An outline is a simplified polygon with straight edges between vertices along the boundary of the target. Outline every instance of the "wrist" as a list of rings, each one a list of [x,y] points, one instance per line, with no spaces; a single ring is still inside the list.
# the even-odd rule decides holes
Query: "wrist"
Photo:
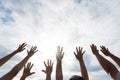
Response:
[[[21,80],[25,80],[26,76],[23,75],[21,78]]]
[[[46,75],[46,80],[51,80],[51,75]]]
[[[110,57],[113,56],[112,52],[111,54],[110,52],[108,56]]]
[[[32,56],[28,54],[26,57],[29,58]]]
[[[94,52],[93,54],[95,55],[99,55],[99,52]]]
[[[78,60],[79,62],[83,62],[83,58]]]
[[[14,54],[18,53],[16,49],[14,52],[13,50],[13,54]]]
[[[47,75],[47,77],[51,77],[51,73],[47,73],[46,77]]]
[[[62,61],[63,60],[58,60],[57,58],[57,63],[61,63]]]

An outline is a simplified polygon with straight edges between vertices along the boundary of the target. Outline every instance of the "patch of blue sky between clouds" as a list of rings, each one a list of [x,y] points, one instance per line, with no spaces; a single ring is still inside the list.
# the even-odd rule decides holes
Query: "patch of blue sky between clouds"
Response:
[[[0,3],[0,11],[4,10],[5,9],[1,2]]]
[[[2,46],[0,46],[0,58],[1,58],[7,55],[10,50]]]
[[[103,70],[100,66],[91,66],[89,67],[88,65],[88,71],[91,72],[95,72]]]
[[[0,2],[0,15],[1,13],[0,18],[0,23],[3,24],[7,24],[15,21],[13,17],[12,16],[12,10],[8,8],[4,8],[6,7],[1,3],[3,2]]]
[[[7,24],[15,21],[14,20],[11,16],[6,16],[8,15],[5,16],[0,18],[0,20],[3,24]]]
[[[82,0],[74,0],[74,2],[80,4]]]
[[[92,63],[92,60],[90,54],[88,55],[87,51],[84,55],[84,60],[86,61],[84,61],[87,68],[88,72],[92,72],[97,71],[95,72],[102,70],[102,68],[98,65],[92,65],[91,61]],[[92,54],[92,53],[91,52],[91,54]]]

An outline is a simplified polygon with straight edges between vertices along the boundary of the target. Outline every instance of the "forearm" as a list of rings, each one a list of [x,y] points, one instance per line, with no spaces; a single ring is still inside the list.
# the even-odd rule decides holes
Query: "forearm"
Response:
[[[27,55],[23,60],[14,67],[13,68],[13,69],[1,78],[4,80],[12,80],[23,67],[28,60],[29,58]]]
[[[103,57],[99,54],[95,55],[97,58],[103,69],[109,74],[110,74],[110,75],[114,80],[116,78],[118,71],[116,67],[109,61]]]
[[[99,54],[95,55],[97,58],[99,62],[103,68],[108,74],[109,72],[111,68],[110,69],[111,66],[110,65],[111,63]]]
[[[5,63],[18,52],[15,51],[10,54],[6,56],[1,59],[0,60],[0,66],[1,66]]]
[[[25,80],[25,78],[27,77],[23,76],[19,79],[21,80]]]
[[[85,65],[83,59],[82,59],[80,60],[79,61],[79,62],[81,70],[82,77],[86,79],[84,80],[89,80],[88,73]]]
[[[47,74],[46,76],[46,80],[51,80],[51,74]]]
[[[120,68],[120,58],[119,58],[116,56],[110,53],[109,57],[111,57],[119,66]]]
[[[23,67],[25,65],[29,58],[27,55],[21,62],[14,67],[14,68],[10,71],[17,74]]]
[[[62,69],[62,61],[57,61],[56,72],[56,80],[63,80],[63,76]]]

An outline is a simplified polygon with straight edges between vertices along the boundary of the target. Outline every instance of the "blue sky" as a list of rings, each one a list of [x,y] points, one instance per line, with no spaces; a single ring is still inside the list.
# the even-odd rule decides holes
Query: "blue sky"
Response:
[[[111,0],[113,1],[107,0],[0,0],[0,58],[8,54],[17,48],[20,43],[26,42],[29,45],[25,48],[29,49],[31,45],[37,45],[39,51],[28,61],[30,61],[35,64],[32,70],[36,72],[37,73],[26,79],[28,80],[44,80],[45,78],[45,74],[40,70],[45,69],[43,62],[47,60],[48,59],[52,59],[54,62],[54,67],[52,75],[52,80],[55,80],[55,71],[56,57],[55,59],[56,53],[56,47],[59,45],[63,46],[65,54],[63,60],[63,64],[64,80],[68,80],[73,74],[80,74],[79,69],[80,71],[78,62],[75,58],[73,52],[75,51],[75,47],[77,46],[81,46],[86,52],[84,56],[85,63],[89,74],[90,80],[99,80],[103,79],[106,80],[110,80],[111,78],[103,71],[94,55],[92,55],[89,45],[93,43],[97,45],[99,50],[99,45],[104,45],[110,49],[110,51],[114,53],[115,55],[120,56],[119,51],[120,53],[120,48],[119,50],[120,44],[120,11],[119,12],[120,6],[120,0]],[[26,55],[26,51],[16,55],[8,62],[3,66],[0,69],[0,76],[1,76],[8,72],[13,66],[21,61]],[[14,79],[15,80],[19,79],[22,74],[22,70]],[[108,59],[115,64],[116,67],[118,67],[111,59],[107,58]]]

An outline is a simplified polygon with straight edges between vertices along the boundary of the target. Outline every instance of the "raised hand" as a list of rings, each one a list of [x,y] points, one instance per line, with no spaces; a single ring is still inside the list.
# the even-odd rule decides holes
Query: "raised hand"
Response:
[[[56,57],[57,61],[61,61],[64,55],[63,48],[62,46],[61,49],[59,45],[57,48],[57,52]]]
[[[107,74],[111,74],[110,75],[113,80],[116,80],[116,76],[117,76],[119,72],[117,68],[109,61],[101,55],[99,53],[96,46],[93,44],[90,46],[93,53],[96,57],[98,60],[100,64]],[[101,48],[103,52],[107,52],[105,51],[109,52],[108,51],[103,45]],[[112,58],[113,56],[115,61],[116,57],[112,55]],[[116,63],[119,63],[117,61],[116,59]],[[119,61],[120,61],[120,60],[119,59]]]
[[[26,45],[28,44],[24,43],[22,44],[20,44],[18,48],[16,48],[18,49],[14,51],[8,55],[0,59],[0,66],[1,66],[6,63],[9,59],[19,52],[23,51],[24,50]]]
[[[89,78],[87,70],[83,59],[83,53],[84,55],[85,51],[83,51],[83,48],[79,46],[80,47],[76,47],[76,52],[74,52],[75,57],[76,57],[79,62],[80,67],[81,71],[81,73],[82,77],[86,80],[89,80]]]
[[[117,56],[116,56],[109,51],[108,48],[107,48],[104,46],[99,46],[101,47],[101,51],[104,55],[108,56],[114,60],[119,66],[120,68],[120,58]]]
[[[85,53],[85,51],[82,51],[83,49],[82,47],[76,47],[76,52],[74,52],[75,57],[79,60],[83,59],[83,54]],[[77,52],[77,53],[76,53]]]
[[[32,46],[29,52],[27,49],[28,57],[30,57],[39,50],[35,50],[37,49],[37,46],[32,47],[34,46]]]
[[[21,43],[23,44],[20,44],[17,50],[15,50],[16,53],[20,52],[24,50],[25,50],[25,46],[28,44],[24,43]]]
[[[94,55],[95,53],[95,55],[99,53],[97,49],[96,45],[93,44],[91,45],[90,46],[93,53]]]
[[[101,51],[104,55],[109,56],[110,55],[110,51],[108,50],[109,49],[104,46],[100,46],[101,50]]]
[[[62,59],[64,55],[63,48],[62,46],[61,49],[59,45],[57,48],[56,59],[57,59],[56,70],[56,80],[63,80],[62,65]]]
[[[33,66],[33,63],[32,65],[30,61],[27,65],[28,66],[24,66],[23,76],[27,77],[35,73],[36,72],[30,72]]]
[[[44,60],[44,64],[46,68],[46,70],[42,70],[42,72],[43,72],[47,75],[51,75],[53,67],[53,62],[51,60],[47,60],[47,65],[45,61]]]

